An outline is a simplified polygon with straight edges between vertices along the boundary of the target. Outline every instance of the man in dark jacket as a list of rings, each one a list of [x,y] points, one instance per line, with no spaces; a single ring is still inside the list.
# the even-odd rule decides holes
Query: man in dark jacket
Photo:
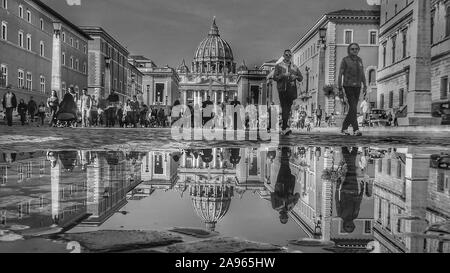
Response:
[[[280,222],[283,224],[287,224],[289,217],[288,212],[292,210],[298,202],[300,198],[300,193],[294,193],[295,189],[295,176],[292,174],[290,166],[289,159],[291,155],[291,151],[289,147],[281,147],[281,164],[280,169],[278,173],[277,180],[275,186],[275,191],[271,194],[271,198],[272,208],[279,212]]]
[[[106,121],[106,126],[109,127],[114,127],[115,125],[116,116],[117,108],[119,101],[119,97],[116,93],[114,89],[112,89],[110,94],[107,99],[109,105],[105,111]]]
[[[283,61],[275,66],[275,70],[273,78],[277,83],[277,87],[279,95],[281,109],[282,111],[282,135],[287,135],[291,133],[288,122],[291,114],[291,109],[294,101],[297,97],[297,81],[301,82],[303,78],[299,68],[291,62],[292,56],[292,52],[289,50],[285,50],[283,57]]]
[[[2,104],[3,108],[5,109],[6,113],[7,122],[8,126],[12,126],[12,114],[15,108],[17,108],[17,100],[15,94],[11,92],[10,88],[8,85],[7,90],[3,97]]]
[[[37,103],[34,101],[33,96],[30,96],[30,100],[28,104],[28,113],[30,117],[30,122],[32,123],[34,122],[34,118],[38,107],[37,108]]]

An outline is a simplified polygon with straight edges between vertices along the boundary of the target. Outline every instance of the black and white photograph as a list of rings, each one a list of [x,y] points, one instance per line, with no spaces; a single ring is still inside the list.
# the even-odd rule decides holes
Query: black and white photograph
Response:
[[[168,272],[238,272],[229,270],[263,272],[283,266],[282,257],[295,260],[304,253],[326,254],[431,253],[450,253],[450,0],[30,0],[0,0],[0,253],[127,253],[161,255],[154,263],[166,264]]]

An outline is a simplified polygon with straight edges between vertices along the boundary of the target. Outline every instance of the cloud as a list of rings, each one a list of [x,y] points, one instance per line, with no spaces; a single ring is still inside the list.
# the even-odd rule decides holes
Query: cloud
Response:
[[[368,5],[379,5],[381,4],[381,0],[366,0]]]
[[[66,0],[67,4],[71,6],[76,5],[80,6],[81,4],[81,0]]]

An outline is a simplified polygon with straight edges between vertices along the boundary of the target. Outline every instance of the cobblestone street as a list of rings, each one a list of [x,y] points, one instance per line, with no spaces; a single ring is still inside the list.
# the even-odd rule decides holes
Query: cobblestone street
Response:
[[[115,150],[121,149],[130,150],[144,150],[188,148],[203,148],[212,146],[233,147],[246,147],[261,146],[264,142],[246,141],[173,141],[170,129],[110,129],[98,128],[92,129],[78,128],[18,127],[0,127],[0,150],[7,151],[23,151],[53,149],[59,150],[86,149],[100,150],[104,149]],[[287,137],[280,137],[280,145],[285,146],[301,145],[306,146],[343,146],[347,145],[364,146],[397,147],[413,146],[431,148],[450,147],[449,132],[436,133],[412,132],[401,132],[373,131],[365,133],[364,137],[344,136],[338,134],[336,129],[334,132],[330,131],[324,132],[300,132]]]

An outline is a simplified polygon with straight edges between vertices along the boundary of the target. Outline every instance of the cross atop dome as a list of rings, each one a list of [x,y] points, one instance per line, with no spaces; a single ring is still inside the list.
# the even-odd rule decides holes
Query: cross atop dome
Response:
[[[219,34],[219,30],[216,24],[216,18],[214,15],[213,20],[213,21],[210,32],[209,31],[209,36],[220,36]]]

